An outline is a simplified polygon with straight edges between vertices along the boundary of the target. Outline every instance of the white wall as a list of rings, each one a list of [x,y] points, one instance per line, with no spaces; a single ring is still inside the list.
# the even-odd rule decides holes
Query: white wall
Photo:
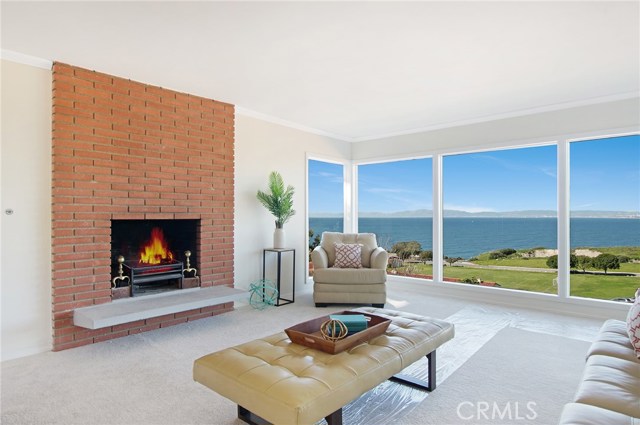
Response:
[[[1,60],[1,107],[0,176],[0,264],[1,318],[1,359],[5,360],[44,351],[51,350],[51,273],[50,269],[51,239],[51,70],[43,69]],[[8,208],[14,211],[12,215],[4,213]]]
[[[356,143],[352,144],[352,160],[362,160],[413,155],[463,148],[485,147],[547,141],[555,141],[554,137],[565,135],[581,135],[599,131],[640,126],[640,99],[631,99],[555,111],[468,125]]]
[[[274,219],[256,198],[257,189],[266,190],[268,177],[270,171],[278,171],[282,176],[285,184],[295,187],[294,208],[297,213],[284,227],[288,246],[297,250],[296,267],[296,288],[305,285],[307,272],[305,271],[308,246],[305,215],[306,203],[306,153],[348,160],[351,154],[351,144],[344,142],[271,123],[237,113],[235,128],[235,287],[248,289],[249,284],[260,278],[262,273],[262,250],[273,246]]]

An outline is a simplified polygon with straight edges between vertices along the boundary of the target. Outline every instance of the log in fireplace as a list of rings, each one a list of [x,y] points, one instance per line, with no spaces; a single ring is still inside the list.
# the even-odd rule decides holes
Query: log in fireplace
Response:
[[[149,295],[183,288],[183,279],[197,277],[197,251],[199,244],[199,220],[112,220],[111,228],[112,287],[120,292],[125,291],[130,296]]]

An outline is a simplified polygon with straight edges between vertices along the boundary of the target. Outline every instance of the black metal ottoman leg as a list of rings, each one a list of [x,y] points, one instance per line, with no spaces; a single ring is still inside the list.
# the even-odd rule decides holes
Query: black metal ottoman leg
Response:
[[[342,408],[340,408],[326,417],[325,418],[327,422],[328,425],[342,425]]]
[[[432,391],[436,389],[436,349],[426,356],[428,360],[429,365],[428,366],[428,386],[427,390]]]
[[[256,415],[247,409],[239,405],[237,406],[238,414],[238,418],[243,421],[251,425],[271,425],[271,423]]]
[[[412,386],[421,389],[428,391],[433,391],[436,387],[436,351],[434,350],[426,355],[428,362],[428,375],[427,382],[417,378],[401,373],[395,375],[388,379],[393,381]]]

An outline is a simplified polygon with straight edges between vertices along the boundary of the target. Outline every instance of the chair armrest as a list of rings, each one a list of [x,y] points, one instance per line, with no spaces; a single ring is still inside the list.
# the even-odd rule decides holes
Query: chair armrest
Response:
[[[377,247],[371,254],[371,268],[382,269],[386,270],[388,263],[388,252],[381,247]]]
[[[314,268],[315,269],[328,268],[328,256],[325,250],[322,247],[318,246],[311,252],[311,258]]]

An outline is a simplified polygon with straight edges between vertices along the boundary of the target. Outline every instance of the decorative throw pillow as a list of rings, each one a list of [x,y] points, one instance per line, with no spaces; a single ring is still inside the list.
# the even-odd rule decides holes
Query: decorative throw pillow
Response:
[[[635,350],[638,359],[640,359],[640,287],[635,294],[635,301],[629,311],[627,318],[627,331],[632,345]]]
[[[336,253],[336,258],[334,264],[334,268],[362,268],[361,259],[361,254],[362,246],[359,244],[349,244],[335,243],[334,245]]]

